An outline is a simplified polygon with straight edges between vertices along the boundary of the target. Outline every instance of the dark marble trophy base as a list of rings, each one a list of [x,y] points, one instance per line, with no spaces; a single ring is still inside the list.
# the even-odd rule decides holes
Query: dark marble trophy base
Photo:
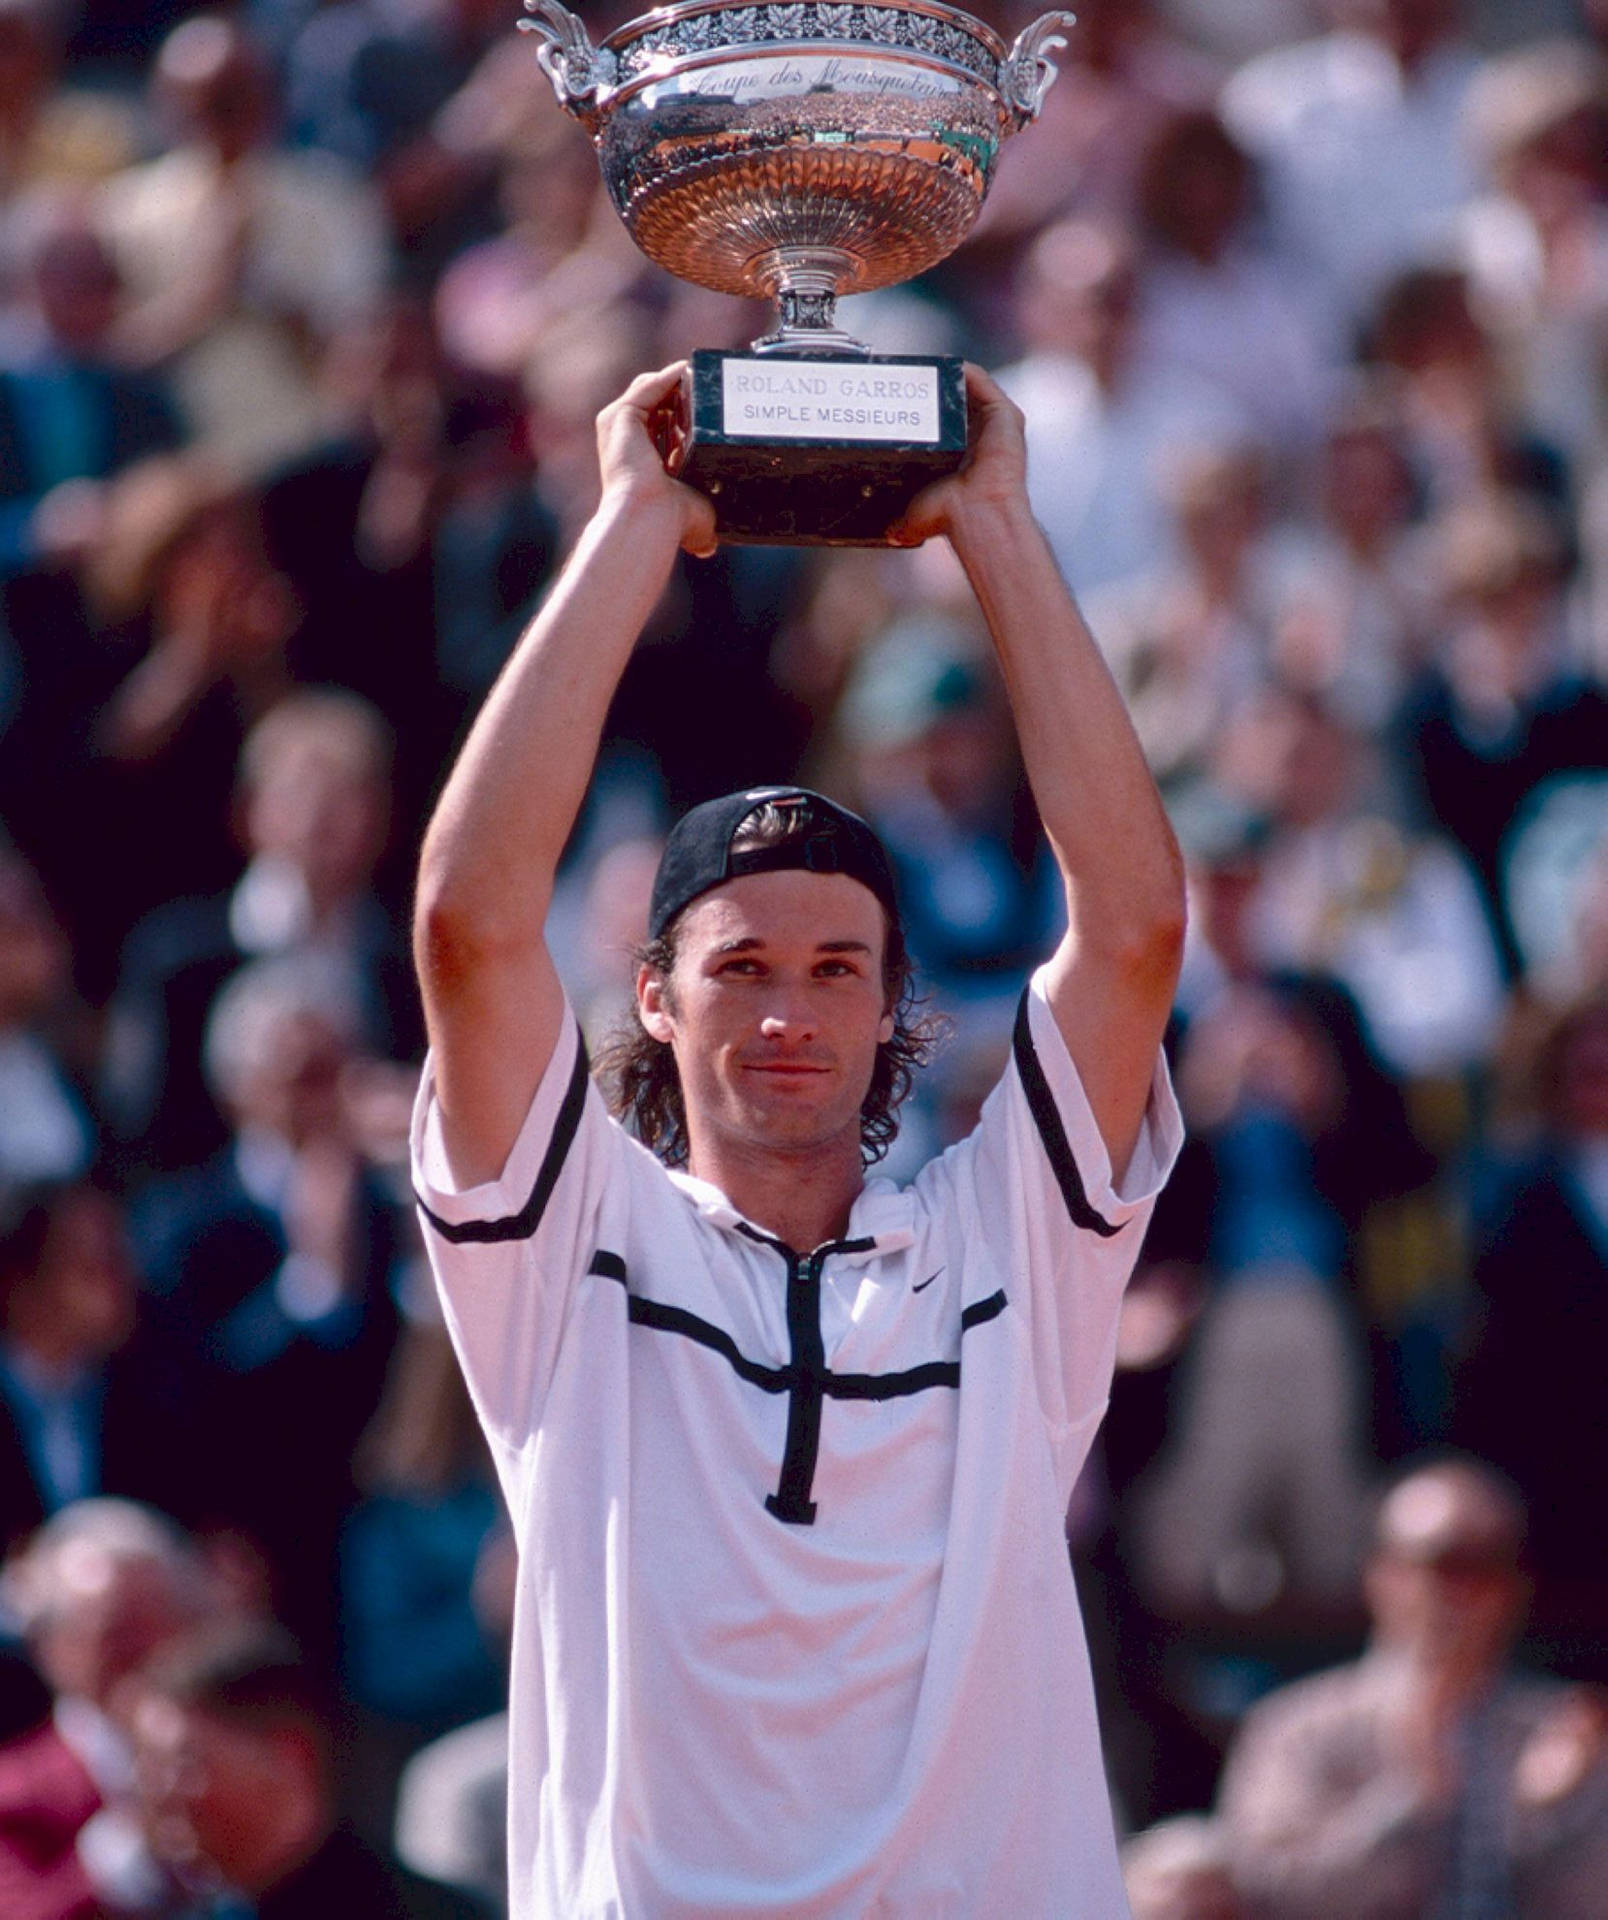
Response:
[[[700,350],[692,356],[688,389],[665,456],[671,473],[708,495],[716,508],[718,539],[735,544],[878,546],[920,490],[963,464],[968,440],[963,361],[954,357],[764,354]]]

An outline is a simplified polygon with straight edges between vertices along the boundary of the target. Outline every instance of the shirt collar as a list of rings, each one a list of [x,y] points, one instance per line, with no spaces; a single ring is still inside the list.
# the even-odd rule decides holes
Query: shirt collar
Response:
[[[905,1249],[914,1241],[915,1196],[880,1177],[867,1181],[852,1206],[845,1242],[853,1245],[843,1258],[866,1261]],[[766,1229],[745,1217],[719,1188],[680,1169],[668,1169],[672,1181],[706,1221],[723,1231],[774,1238]]]

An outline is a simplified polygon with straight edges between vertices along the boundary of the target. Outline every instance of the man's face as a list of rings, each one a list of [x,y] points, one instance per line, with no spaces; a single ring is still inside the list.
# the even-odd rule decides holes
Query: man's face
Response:
[[[675,967],[668,981],[645,969],[638,979],[639,1011],[650,1036],[673,1047],[680,1076],[695,1173],[710,1150],[810,1151],[859,1140],[860,1116],[879,1046],[894,1033],[882,972],[886,931],[883,909],[869,889],[844,875],[783,871],[751,875],[725,884],[694,901],[677,923]]]

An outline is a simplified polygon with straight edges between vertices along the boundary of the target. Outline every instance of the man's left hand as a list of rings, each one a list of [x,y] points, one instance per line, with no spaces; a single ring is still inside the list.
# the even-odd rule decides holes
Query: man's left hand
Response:
[[[1026,459],[1024,421],[1021,411],[1005,394],[991,376],[967,362],[965,372],[970,447],[966,463],[956,472],[924,489],[889,531],[889,544],[912,548],[939,534],[957,537],[968,520],[980,513],[1026,509]]]

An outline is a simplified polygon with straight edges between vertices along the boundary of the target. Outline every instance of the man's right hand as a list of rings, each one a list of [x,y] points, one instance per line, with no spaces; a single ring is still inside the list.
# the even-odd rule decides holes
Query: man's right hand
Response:
[[[666,471],[662,450],[686,372],[685,361],[636,377],[623,394],[600,413],[597,428],[603,500],[659,508],[674,522],[679,546],[698,557],[709,558],[716,550],[714,505],[701,493],[674,478]]]

